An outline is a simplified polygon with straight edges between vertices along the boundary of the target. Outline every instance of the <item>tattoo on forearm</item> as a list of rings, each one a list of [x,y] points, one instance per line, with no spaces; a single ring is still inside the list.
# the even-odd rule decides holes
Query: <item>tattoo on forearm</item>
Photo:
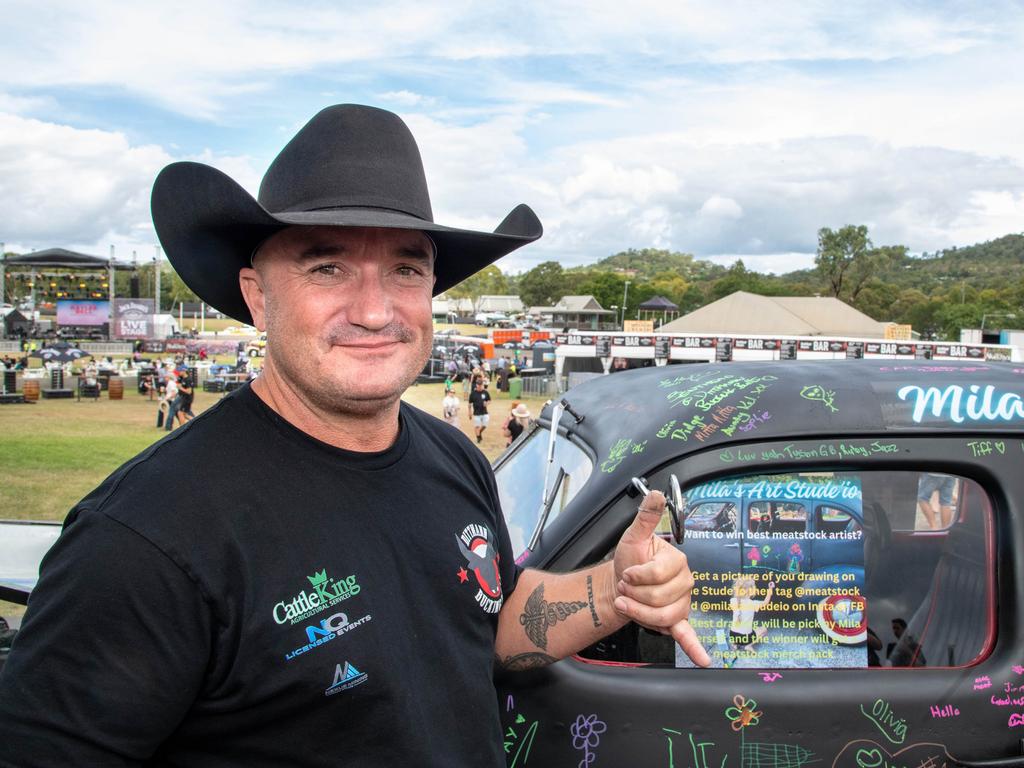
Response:
[[[601,622],[597,613],[594,599],[592,579],[592,575],[587,575],[587,594],[589,607],[594,627],[601,627]]]
[[[558,660],[547,654],[536,652],[527,652],[511,656],[507,656],[502,660],[500,656],[496,656],[496,662],[501,666],[510,671],[521,671],[539,668],[553,663]]]
[[[547,649],[547,630],[558,622],[563,621],[573,614],[587,607],[587,603],[580,601],[550,603],[544,600],[544,585],[542,581],[526,600],[524,610],[519,619],[520,624],[524,626],[527,636],[538,648]]]

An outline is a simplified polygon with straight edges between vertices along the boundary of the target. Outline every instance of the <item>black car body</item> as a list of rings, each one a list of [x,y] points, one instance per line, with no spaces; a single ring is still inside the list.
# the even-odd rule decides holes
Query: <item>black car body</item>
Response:
[[[498,692],[509,765],[652,765],[700,768],[797,768],[804,765],[867,768],[927,768],[1001,760],[1003,766],[1020,765],[1024,732],[1024,659],[1021,552],[1024,487],[1024,370],[1008,364],[881,364],[877,361],[670,364],[592,379],[565,393],[568,411],[549,403],[536,425],[495,462],[495,472],[518,563],[565,572],[605,559],[636,512],[636,476],[651,488],[668,491],[677,478],[682,544],[696,579],[691,619],[714,660],[712,669],[693,669],[671,640],[631,624],[571,658],[536,671],[498,674]]]

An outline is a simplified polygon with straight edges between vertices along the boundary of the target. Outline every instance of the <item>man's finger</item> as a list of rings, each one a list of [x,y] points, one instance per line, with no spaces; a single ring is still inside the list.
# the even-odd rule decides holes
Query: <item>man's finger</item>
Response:
[[[658,491],[653,491],[641,500],[636,516],[623,535],[623,541],[632,542],[643,542],[648,540],[652,537],[665,509],[666,504],[664,495]]]
[[[693,579],[691,573],[687,570],[681,570],[667,579],[648,584],[638,584],[629,582],[624,579],[617,585],[617,592],[641,603],[657,607],[667,605],[688,597],[693,587]]]
[[[687,570],[688,564],[685,554],[667,544],[663,546],[657,546],[653,557],[646,562],[631,566],[623,571],[622,576],[623,580],[632,585],[651,585],[663,583],[672,579],[679,573]],[[659,540],[658,544],[665,544]]]
[[[711,658],[701,643],[695,631],[688,620],[682,620],[671,626],[671,635],[681,647],[684,652],[697,666],[708,668],[711,664]]]
[[[689,613],[690,602],[688,597],[665,606],[650,606],[623,595],[615,597],[614,606],[617,612],[639,624],[649,627],[670,627],[678,622],[687,618]]]

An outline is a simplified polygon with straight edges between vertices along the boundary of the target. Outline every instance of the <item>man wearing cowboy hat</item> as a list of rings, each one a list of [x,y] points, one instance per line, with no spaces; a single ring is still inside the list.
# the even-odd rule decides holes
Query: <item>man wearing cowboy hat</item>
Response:
[[[540,222],[527,206],[516,207],[492,234],[434,224],[418,150],[405,124],[390,112],[346,104],[324,109],[303,128],[269,167],[256,201],[222,173],[198,163],[175,163],[160,173],[153,190],[153,216],[160,239],[180,276],[204,301],[267,332],[267,362],[261,376],[123,466],[71,511],[61,537],[43,562],[41,577],[0,681],[0,761],[18,765],[393,765],[496,766],[505,764],[491,662],[518,669],[551,663],[633,620],[672,634],[700,664],[708,660],[687,621],[691,577],[682,554],[653,535],[664,503],[659,493],[649,496],[608,563],[573,574],[549,574],[515,567],[492,473],[483,456],[460,431],[399,401],[431,353],[431,297],[541,234]],[[192,468],[184,487],[177,468]]]

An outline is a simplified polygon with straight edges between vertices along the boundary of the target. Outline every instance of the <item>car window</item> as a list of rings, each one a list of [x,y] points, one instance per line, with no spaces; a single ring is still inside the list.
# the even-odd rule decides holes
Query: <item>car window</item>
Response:
[[[862,529],[859,521],[850,511],[841,507],[826,504],[822,504],[817,507],[815,530],[821,532],[832,533],[861,531]]]
[[[688,507],[684,524],[687,531],[711,531],[732,532],[736,529],[737,507],[733,502],[700,502],[692,504]],[[669,521],[665,517],[659,529],[667,532],[671,530]]]
[[[717,668],[829,668],[964,667],[980,662],[994,643],[994,578],[992,505],[984,489],[973,480],[947,475],[922,483],[923,472],[896,471],[818,472],[732,476],[683,488],[684,549],[695,578],[690,621]],[[692,666],[689,660],[672,641],[631,624],[614,642],[605,641],[592,656],[603,660]],[[938,526],[921,525],[923,493],[936,485],[947,490],[933,489],[933,512]],[[682,467],[670,467],[651,481],[656,488],[670,472],[683,476]],[[944,522],[942,500],[950,502]],[[616,650],[602,656],[599,648]]]
[[[535,425],[532,431],[522,438],[517,449],[496,467],[495,473],[500,501],[517,561],[524,556],[542,510],[544,478],[547,471],[549,485],[555,483],[560,466],[565,471],[555,495],[555,499],[547,520],[548,525],[557,518],[562,509],[572,500],[589,478],[593,467],[591,460],[582,450],[561,435],[556,437],[554,461],[549,470],[547,470],[547,452],[550,434],[548,430]]]

